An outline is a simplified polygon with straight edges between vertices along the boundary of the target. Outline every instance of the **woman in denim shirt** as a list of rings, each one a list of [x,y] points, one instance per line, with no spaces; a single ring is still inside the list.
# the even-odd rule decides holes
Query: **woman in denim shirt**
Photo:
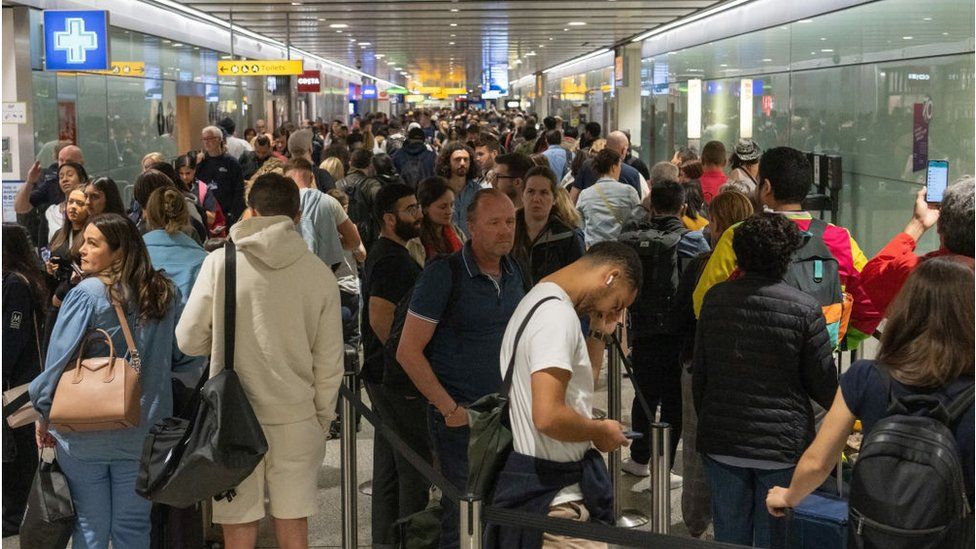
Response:
[[[73,544],[74,549],[102,549],[111,544],[122,549],[149,547],[151,503],[134,493],[144,437],[154,424],[172,413],[171,375],[173,371],[194,363],[177,349],[174,333],[180,310],[179,290],[161,273],[153,269],[145,246],[134,223],[119,214],[103,214],[94,218],[85,229],[81,254],[81,267],[87,277],[66,296],[49,345],[45,369],[30,385],[31,401],[45,420],[36,424],[38,447],[56,447],[58,460],[66,475],[77,515]],[[73,358],[82,339],[94,329],[101,328],[110,334],[118,357],[129,353],[112,300],[121,302],[142,360],[140,383],[142,389],[140,422],[135,428],[86,432],[48,432],[47,423],[57,385],[66,366]],[[88,347],[88,356],[107,356],[105,344]]]

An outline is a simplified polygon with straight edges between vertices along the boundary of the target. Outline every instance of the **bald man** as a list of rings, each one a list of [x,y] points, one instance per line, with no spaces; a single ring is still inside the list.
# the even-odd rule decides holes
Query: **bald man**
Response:
[[[26,180],[15,197],[14,207],[17,214],[27,214],[34,206],[42,210],[53,204],[59,204],[65,199],[58,182],[58,168],[68,161],[84,165],[83,155],[80,148],[72,144],[66,144],[60,148],[57,154],[57,162],[46,168],[42,168],[39,161],[36,161],[27,174]]]
[[[592,159],[587,159],[576,176],[570,190],[570,196],[575,203],[581,191],[596,182],[599,176],[592,167]],[[636,169],[624,163],[621,167],[619,181],[635,188],[641,197],[645,196],[648,191],[647,182]],[[606,137],[606,148],[610,149],[625,157],[629,148],[629,139],[622,131],[613,131]]]

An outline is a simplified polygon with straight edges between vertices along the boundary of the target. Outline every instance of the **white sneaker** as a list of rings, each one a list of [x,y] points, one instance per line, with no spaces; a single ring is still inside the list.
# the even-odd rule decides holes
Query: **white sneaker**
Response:
[[[670,475],[670,489],[673,490],[683,487],[683,478],[679,475],[672,472]]]
[[[625,473],[639,477],[649,477],[649,466],[646,464],[641,464],[631,459],[622,461],[621,468]]]

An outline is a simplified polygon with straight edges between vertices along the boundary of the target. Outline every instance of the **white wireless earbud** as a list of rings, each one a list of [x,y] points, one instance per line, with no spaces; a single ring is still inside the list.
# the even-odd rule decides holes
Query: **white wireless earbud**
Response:
[[[610,286],[612,283],[614,279],[614,276],[612,275],[607,279],[606,284],[608,286]]]

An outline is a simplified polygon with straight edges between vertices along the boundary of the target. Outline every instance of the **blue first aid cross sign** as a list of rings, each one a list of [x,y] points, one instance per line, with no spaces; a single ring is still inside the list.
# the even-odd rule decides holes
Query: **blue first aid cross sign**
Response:
[[[45,58],[45,68],[49,70],[68,71],[91,70],[106,70],[110,68],[108,25],[108,11],[73,11],[49,10],[44,12]]]

